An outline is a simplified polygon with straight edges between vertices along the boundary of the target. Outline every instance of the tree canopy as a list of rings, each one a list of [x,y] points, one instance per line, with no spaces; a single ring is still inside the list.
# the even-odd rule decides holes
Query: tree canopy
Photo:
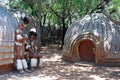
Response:
[[[63,42],[62,43],[63,46],[64,42],[64,36],[66,31],[69,26],[74,20],[78,19],[87,14],[94,13],[99,13],[103,12],[105,13],[114,19],[114,20],[119,21],[120,21],[120,1],[118,0],[9,0],[6,4],[10,9],[23,10],[34,17],[36,21],[37,24],[36,27],[38,29],[39,37],[43,43],[46,42],[50,42],[55,43],[57,41],[59,43]]]

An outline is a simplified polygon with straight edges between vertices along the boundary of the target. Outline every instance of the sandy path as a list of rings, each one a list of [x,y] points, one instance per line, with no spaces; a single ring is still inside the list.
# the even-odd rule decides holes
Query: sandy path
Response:
[[[74,63],[66,62],[61,60],[61,50],[60,50],[54,46],[55,47],[49,47],[51,48],[45,47],[41,47],[43,48],[41,52],[41,53],[45,53],[43,54],[44,58],[43,56],[44,63],[43,65],[44,67],[40,69],[34,69],[36,70],[31,73],[21,74],[19,74],[19,73],[15,71],[7,73],[3,75],[0,75],[0,80],[120,80],[120,67],[112,67],[98,66],[93,64],[95,63],[88,63],[82,62]]]

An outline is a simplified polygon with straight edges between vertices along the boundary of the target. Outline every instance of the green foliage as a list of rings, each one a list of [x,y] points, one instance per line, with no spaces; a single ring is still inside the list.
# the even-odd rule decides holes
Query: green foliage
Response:
[[[110,14],[113,18],[119,21],[120,21],[120,1],[118,0],[113,0],[109,3],[108,7]]]
[[[41,14],[37,12],[39,8],[37,0],[10,0],[9,4],[8,5],[12,8],[16,8],[17,10],[21,9],[24,10],[33,16],[34,16],[34,17],[37,21],[40,14],[41,16],[42,28],[47,30],[42,30],[44,31],[49,30],[51,27],[51,30],[57,25],[57,28],[59,28],[59,30],[63,30],[63,26],[64,24],[65,28],[69,27],[69,26],[71,23],[73,19],[78,19],[85,15],[93,12],[97,12],[100,8],[102,10],[100,11],[101,13],[104,8],[100,7],[103,6],[104,3],[100,1],[105,1],[103,0],[40,0],[42,1],[41,5],[42,9],[41,8],[42,13]],[[120,1],[118,0],[108,0],[109,2],[109,3],[105,5],[108,5],[108,9],[110,13],[111,16],[117,20],[120,20]],[[51,33],[50,35],[52,34],[54,37],[54,34]],[[48,36],[47,38],[51,36],[46,35],[47,36]],[[60,31],[62,32],[60,34],[64,32]],[[49,33],[49,31],[47,32]],[[50,31],[51,32],[53,31]]]
[[[92,10],[96,9],[97,5],[101,4],[100,3],[100,0],[42,0],[42,10],[45,14],[46,11],[49,15],[52,15],[52,17],[51,17],[54,22],[57,20],[58,20],[55,14],[53,14],[53,12],[49,9],[51,8],[59,14],[61,15],[65,13],[66,14],[68,14],[68,13],[69,12],[69,14],[72,18],[78,18],[86,14],[91,12]],[[24,10],[35,17],[37,20],[38,14],[38,9],[37,0],[32,1],[34,0],[9,0],[9,4],[8,5],[12,8],[20,9]],[[109,2],[109,10],[112,11],[116,10],[117,11],[113,13],[116,15],[119,15],[120,11],[120,1],[118,0],[109,0],[110,4]],[[71,10],[69,11],[66,10]]]

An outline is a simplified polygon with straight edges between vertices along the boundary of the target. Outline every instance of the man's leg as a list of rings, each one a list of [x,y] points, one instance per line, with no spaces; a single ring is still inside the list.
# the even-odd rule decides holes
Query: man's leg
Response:
[[[15,46],[15,51],[16,49],[15,53],[16,51],[16,59],[20,59],[20,47],[19,46]]]
[[[15,46],[15,51],[16,49],[15,53],[16,51],[16,68],[20,73],[24,73],[23,68],[21,57],[21,46]]]
[[[29,67],[31,71],[32,69],[32,72],[37,65],[37,59],[36,59],[34,54],[30,53],[29,56],[30,60],[29,61]]]
[[[40,68],[41,68],[41,65],[43,61],[42,60],[42,54],[38,53],[36,56],[37,60],[37,67]]]

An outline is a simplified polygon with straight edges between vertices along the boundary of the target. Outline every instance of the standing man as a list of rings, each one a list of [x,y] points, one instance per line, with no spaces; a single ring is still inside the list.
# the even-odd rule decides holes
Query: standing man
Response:
[[[18,25],[18,27],[15,31],[15,51],[16,65],[16,69],[21,73],[26,73],[24,71],[28,72],[30,70],[27,69],[28,67],[27,63],[24,57],[25,50],[24,52],[25,48],[24,47],[24,43],[26,39],[27,38],[23,35],[22,31],[23,31],[25,27],[23,23],[21,21]]]

